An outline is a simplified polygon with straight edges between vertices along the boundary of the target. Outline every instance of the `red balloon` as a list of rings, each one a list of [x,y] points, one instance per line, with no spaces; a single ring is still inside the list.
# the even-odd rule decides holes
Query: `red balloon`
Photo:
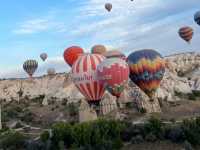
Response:
[[[119,58],[108,58],[110,59],[106,59],[98,66],[97,71],[98,69],[98,78],[102,81],[106,88],[113,96],[120,97],[120,96],[124,89],[126,84],[127,84],[129,77],[129,67],[127,63],[123,60]]]
[[[81,56],[78,59],[74,64],[72,68],[72,75],[73,81],[76,86],[79,90],[86,98],[89,104],[99,103],[104,93],[105,89],[103,84],[101,83],[100,82],[97,77],[97,67],[105,58],[104,56],[97,54],[85,54]]]
[[[64,52],[64,56],[63,54],[64,58],[64,61],[65,59],[66,63],[72,67],[72,66],[76,60],[77,60],[80,55],[84,53],[84,51],[81,47],[75,46],[74,46],[67,48]]]

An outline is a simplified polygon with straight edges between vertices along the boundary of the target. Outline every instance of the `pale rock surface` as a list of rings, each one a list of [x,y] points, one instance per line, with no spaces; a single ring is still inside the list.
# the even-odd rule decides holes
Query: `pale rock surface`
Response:
[[[77,102],[84,98],[82,94],[78,90],[72,82],[71,76],[70,72],[65,74],[57,74],[54,76],[45,76],[32,79],[34,80],[26,79],[20,79],[0,80],[0,100],[4,100],[8,101],[15,100],[19,101],[20,100],[18,92],[22,89],[23,93],[22,98],[27,97],[31,99],[35,98],[41,95],[45,95],[45,99],[44,104],[47,105],[48,103],[48,99],[54,98],[59,101],[67,97],[68,102]],[[181,100],[175,95],[175,91],[185,93],[191,93],[195,89],[200,90],[200,67],[200,53],[184,53],[182,54],[173,55],[165,57],[166,62],[168,66],[163,80],[159,88],[156,93],[156,97],[162,100],[171,101]],[[130,81],[128,86],[127,86],[119,99],[120,107],[124,107],[124,103],[130,102],[134,102],[139,108],[145,108],[149,112],[159,112],[160,108],[159,104],[157,100],[153,103],[149,103],[149,98],[138,88]],[[107,93],[102,101],[102,104],[109,103],[113,104],[113,107],[110,108],[106,106],[101,108],[102,112],[106,114],[110,112],[116,108],[116,98]],[[186,77],[179,77],[180,73],[187,75]],[[192,78],[189,82],[188,76]],[[94,117],[89,118],[95,118],[95,114]]]

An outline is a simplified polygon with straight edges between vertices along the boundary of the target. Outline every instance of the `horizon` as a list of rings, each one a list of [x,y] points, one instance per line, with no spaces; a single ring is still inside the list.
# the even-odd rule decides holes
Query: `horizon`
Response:
[[[103,6],[108,0],[90,0],[86,1],[82,0],[78,1],[72,0],[62,0],[58,2],[40,1],[38,0],[29,2],[22,0],[23,1],[10,3],[5,0],[0,7],[0,14],[1,20],[0,31],[1,33],[0,38],[1,44],[0,49],[1,53],[0,66],[0,78],[23,78],[28,77],[22,68],[23,62],[27,59],[36,59],[39,64],[39,68],[34,76],[40,76],[46,74],[47,68],[52,67],[56,68],[57,73],[62,72],[67,72],[71,69],[64,61],[62,57],[64,49],[73,45],[77,45],[84,48],[85,52],[90,52],[90,48],[96,44],[102,44],[111,49],[118,49],[127,55],[136,50],[141,49],[155,49],[164,56],[173,54],[193,51],[200,52],[199,40],[200,38],[200,27],[194,21],[194,15],[196,11],[200,10],[199,2],[195,0],[188,1],[184,0],[166,0],[165,2],[158,0],[136,0],[132,1],[128,0],[109,0],[113,5],[112,11],[108,13]],[[178,29],[183,26],[191,26],[194,30],[194,37],[189,45],[178,36]],[[48,53],[49,57],[45,63],[40,60],[39,55],[44,52]]]

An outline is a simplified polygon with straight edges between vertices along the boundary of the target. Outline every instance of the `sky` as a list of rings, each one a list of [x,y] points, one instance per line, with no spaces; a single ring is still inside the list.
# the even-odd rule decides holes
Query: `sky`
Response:
[[[38,61],[39,67],[34,76],[38,76],[46,73],[47,68],[54,67],[57,72],[65,72],[71,69],[64,61],[62,56],[65,49],[73,45],[77,45],[84,48],[85,52],[90,52],[91,47],[96,44],[103,44],[109,49],[117,49],[128,55],[133,51],[147,48],[156,50],[164,56],[175,53],[191,51],[195,51],[200,52],[200,46],[199,42],[200,36],[200,27],[194,21],[194,17],[195,12],[200,10],[199,0],[116,0],[61,0],[57,1],[53,0],[22,0],[18,1],[14,0],[8,0],[6,1],[0,0],[0,53],[0,78],[12,78],[27,77],[27,75],[23,70],[22,66],[24,61],[28,59],[34,59]],[[181,26],[191,26],[194,30],[194,36],[190,45],[188,44],[179,37],[177,32]],[[103,6],[107,2],[112,3],[113,7],[112,12],[107,12]],[[48,58],[46,62],[42,62],[39,57],[42,52],[48,53]]]

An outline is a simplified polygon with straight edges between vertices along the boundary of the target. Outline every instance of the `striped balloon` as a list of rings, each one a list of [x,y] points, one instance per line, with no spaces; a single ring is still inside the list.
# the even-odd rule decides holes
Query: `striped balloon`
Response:
[[[161,55],[157,52],[153,50],[142,50],[134,52],[128,56],[128,62],[130,69],[130,79],[139,87],[152,99],[157,89],[158,88],[163,77],[165,72],[165,61],[163,60]]]
[[[89,104],[98,103],[101,99],[105,91],[105,89],[102,83],[101,84],[97,77],[97,65],[98,65],[105,59],[104,56],[97,54],[83,54],[83,55],[79,57],[72,67],[72,75],[73,81],[79,90],[86,98],[89,103]]]
[[[194,33],[192,28],[188,26],[184,27],[183,27],[179,29],[179,36],[187,42],[188,42],[189,44],[192,39]]]
[[[120,97],[121,93],[123,92],[124,88],[128,81],[129,77],[129,67],[127,63],[123,60],[119,58],[108,58],[110,59],[105,59],[98,67],[98,77],[104,84],[106,88],[113,96]]]
[[[23,68],[25,71],[25,73],[26,71],[31,78],[37,69],[38,67],[38,62],[35,60],[29,60],[25,61],[23,65]]]
[[[194,18],[195,22],[199,25],[200,25],[200,11],[199,11],[195,13]]]

